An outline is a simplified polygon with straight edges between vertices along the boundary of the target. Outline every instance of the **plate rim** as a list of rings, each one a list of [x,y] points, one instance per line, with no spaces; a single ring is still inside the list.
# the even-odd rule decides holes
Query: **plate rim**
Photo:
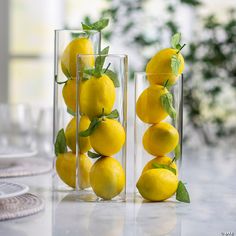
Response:
[[[0,160],[4,161],[2,160],[8,161],[6,160],[16,159],[27,158],[36,156],[38,154],[38,150],[36,149],[34,150],[33,150],[30,152],[26,152],[18,154],[0,154]]]
[[[0,181],[0,183],[4,183],[17,185],[23,188],[19,191],[13,193],[2,195],[0,195],[0,200],[1,200],[14,197],[22,195],[28,192],[29,190],[29,186],[25,184],[13,182],[4,181]]]

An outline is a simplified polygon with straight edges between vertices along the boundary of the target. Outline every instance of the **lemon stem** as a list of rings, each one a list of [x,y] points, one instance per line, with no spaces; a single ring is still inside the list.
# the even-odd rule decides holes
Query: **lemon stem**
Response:
[[[102,109],[102,113],[101,117],[104,122],[105,120],[105,112],[103,107]]]
[[[166,80],[164,84],[164,88],[166,88],[169,82],[169,78],[168,80]]]
[[[175,161],[176,157],[174,157],[170,163],[169,166]]]
[[[57,79],[57,76],[55,76],[55,82],[58,84],[65,84],[68,80],[63,81],[59,82]]]
[[[186,45],[187,44],[183,44],[179,50],[178,50],[176,54],[180,54],[179,53]]]
[[[104,72],[105,74],[106,72],[110,66],[112,64],[110,63],[109,63]]]

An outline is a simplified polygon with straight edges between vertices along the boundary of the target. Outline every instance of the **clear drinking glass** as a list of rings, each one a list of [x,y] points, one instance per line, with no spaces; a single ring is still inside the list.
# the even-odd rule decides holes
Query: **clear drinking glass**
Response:
[[[171,158],[176,158],[176,163],[179,170],[182,160],[182,133],[183,111],[183,75],[178,76],[174,85],[168,83],[168,78],[174,75],[164,74],[147,74],[144,72],[136,72],[135,75],[135,111],[134,146],[134,192],[135,200],[142,199],[136,187],[136,184],[146,164],[157,156],[167,156]],[[179,139],[177,146],[168,152],[164,154],[158,155],[154,154],[159,151],[156,150],[146,144],[146,151],[144,147],[143,137],[148,128],[161,122],[165,122],[170,124],[178,131]],[[155,103],[150,106],[153,96],[159,99],[158,96],[160,96],[161,92],[164,88],[164,85],[172,96],[173,101],[172,103],[174,108],[176,112],[176,117],[172,118],[167,114],[163,115],[163,111],[157,110],[157,106],[163,107],[160,99],[159,105]],[[150,86],[150,82],[153,78],[161,76],[162,80],[166,77],[166,82],[158,89],[154,91],[146,90]],[[143,97],[141,103],[140,95],[145,93],[143,91],[148,91],[146,94],[146,98]],[[153,143],[156,147],[161,146],[160,143]],[[151,111],[152,113],[152,117],[148,116]],[[149,139],[146,143],[153,141]],[[137,102],[139,99],[139,105]],[[179,171],[178,173],[179,177],[180,175]],[[149,168],[151,167],[149,164]]]
[[[58,144],[59,148],[58,150],[61,155],[67,149],[68,153],[71,151],[69,147],[63,149],[63,142],[61,142],[67,133],[70,135],[70,131],[66,132],[68,124],[72,117],[71,114],[75,114],[76,102],[76,66],[77,54],[82,53],[98,53],[100,49],[100,45],[101,37],[100,32],[91,30],[92,31],[76,30],[55,30],[54,53],[54,96],[53,119],[53,143],[55,144],[59,134]],[[65,154],[63,159],[63,154],[59,160],[55,154],[54,165],[55,172],[53,180],[54,189],[69,190],[75,189],[75,172],[76,158],[72,154]],[[76,128],[75,120],[72,125],[72,130]],[[73,152],[75,153],[75,148],[73,148]],[[61,131],[59,136],[60,129]]]
[[[126,143],[127,109],[127,86],[128,60],[126,55],[121,55],[109,54],[105,55],[97,54],[85,55],[79,54],[77,60],[77,92],[78,100],[76,113],[77,127],[77,144],[76,148],[77,162],[77,190],[84,189],[85,171],[83,164],[85,154],[90,164],[89,179],[90,182],[88,186],[89,191],[79,191],[82,200],[89,201],[109,200],[116,201],[124,201],[126,197],[126,182],[125,178],[126,172]],[[90,125],[90,133],[83,132],[84,127],[80,128],[84,118],[88,116]],[[84,149],[82,138],[89,138],[90,146]]]
[[[36,155],[38,150],[37,149],[35,140],[34,135],[34,129],[32,117],[32,110],[30,106],[21,104],[14,105],[6,104],[0,104],[0,156],[1,160],[8,159],[16,158],[29,157]]]

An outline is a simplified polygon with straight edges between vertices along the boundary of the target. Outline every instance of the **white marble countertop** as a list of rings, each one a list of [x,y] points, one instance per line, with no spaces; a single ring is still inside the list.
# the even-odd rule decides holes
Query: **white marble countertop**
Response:
[[[82,203],[77,201],[75,195],[63,192],[52,194],[52,178],[50,174],[30,177],[26,177],[8,180],[24,183],[30,185],[30,192],[40,195],[45,201],[45,210],[35,215],[26,217],[19,219],[0,222],[0,236],[60,236],[64,235],[99,236],[109,236],[132,235],[138,236],[153,235],[197,236],[204,235],[211,236],[236,235],[236,161],[235,152],[228,153],[222,151],[221,153],[210,150],[203,155],[189,152],[184,155],[183,170],[183,179],[186,183],[191,197],[191,204],[185,204],[174,201],[170,201],[159,203],[133,203],[129,201],[125,203],[109,203],[105,202],[89,203]]]

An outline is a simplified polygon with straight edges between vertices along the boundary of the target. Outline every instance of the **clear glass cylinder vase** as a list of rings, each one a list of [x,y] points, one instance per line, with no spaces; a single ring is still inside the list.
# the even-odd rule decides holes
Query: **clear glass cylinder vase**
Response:
[[[76,140],[75,132],[76,128],[76,119],[72,120],[72,114],[75,114],[76,110],[76,79],[77,55],[80,53],[98,53],[100,49],[100,45],[101,37],[100,32],[96,31],[70,30],[55,30],[54,51],[54,97],[53,120],[53,139],[55,156],[54,161],[54,167],[53,186],[54,190],[64,190],[73,191],[76,186]]]
[[[77,164],[77,189],[82,200],[89,201],[111,200],[114,201],[124,201],[126,197],[126,136],[127,114],[127,86],[128,60],[126,55],[102,54],[103,50],[100,54],[82,55],[78,55],[77,62],[77,93],[78,99],[76,112],[77,130],[77,144],[76,148]],[[86,126],[84,120],[88,121]]]
[[[142,201],[143,199],[138,188],[138,182],[143,173],[148,170],[162,167],[159,165],[164,165],[164,168],[176,168],[176,175],[181,176],[179,171],[182,160],[182,147],[183,97],[183,75],[177,76],[174,84],[169,83],[169,78],[173,77],[173,74],[147,74],[144,72],[137,72],[135,75],[135,113],[134,136],[134,197],[135,201]],[[158,81],[163,81],[165,82],[158,83]],[[139,188],[145,188],[143,185]]]

